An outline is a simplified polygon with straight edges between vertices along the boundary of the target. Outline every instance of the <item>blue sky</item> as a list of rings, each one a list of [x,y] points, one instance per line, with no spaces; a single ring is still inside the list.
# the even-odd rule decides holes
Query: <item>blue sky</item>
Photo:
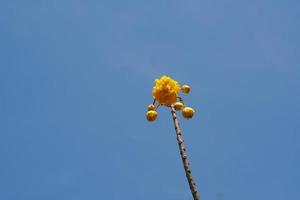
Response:
[[[186,103],[196,109],[195,119],[187,121],[180,117],[180,121],[195,178],[203,200],[300,199],[300,193],[300,135],[300,22],[300,2],[295,0],[277,1],[266,0],[240,1],[235,0],[135,1],[63,0],[41,1],[1,0],[0,6],[0,200],[86,200],[153,199],[174,200],[191,199],[179,154],[170,112],[167,108],[160,108],[156,123],[148,123],[145,119],[146,106],[152,102],[151,92],[154,79],[162,75],[169,75],[180,82],[191,84],[192,92],[184,98]]]

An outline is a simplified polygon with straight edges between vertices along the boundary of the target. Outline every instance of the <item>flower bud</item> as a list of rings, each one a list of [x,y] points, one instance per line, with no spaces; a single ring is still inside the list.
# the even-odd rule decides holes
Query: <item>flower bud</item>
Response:
[[[156,108],[154,104],[149,104],[148,107],[147,111],[148,109],[148,111],[155,110],[156,110]]]
[[[189,93],[191,89],[189,85],[183,85],[181,88],[181,90],[183,93],[188,94]]]
[[[158,114],[155,110],[151,110],[147,112],[146,115],[147,120],[151,122],[155,121],[157,117]]]
[[[189,107],[185,107],[182,111],[182,114],[184,118],[191,119],[194,115],[195,112],[193,108]]]
[[[184,108],[184,104],[181,102],[176,102],[174,105],[174,107],[176,111],[181,110]]]

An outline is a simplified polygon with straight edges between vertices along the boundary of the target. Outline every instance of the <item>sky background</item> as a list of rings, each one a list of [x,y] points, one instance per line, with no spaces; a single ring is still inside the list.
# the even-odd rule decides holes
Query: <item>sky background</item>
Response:
[[[254,0],[250,1],[192,0],[113,1],[93,0],[0,0],[0,200],[7,200],[164,200],[179,200],[192,199],[180,158],[171,115],[168,108],[160,107],[157,121],[150,123],[145,120],[146,106],[153,101],[151,93],[155,78],[166,74],[180,82],[190,84],[192,88],[191,94],[184,96],[185,103],[197,110],[192,121],[179,118],[196,182],[203,200],[251,200],[255,199],[290,200],[300,199],[300,32],[300,0]]]

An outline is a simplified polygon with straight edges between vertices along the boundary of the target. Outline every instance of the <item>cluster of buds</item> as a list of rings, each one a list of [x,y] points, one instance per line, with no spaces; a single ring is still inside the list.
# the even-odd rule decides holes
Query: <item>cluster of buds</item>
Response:
[[[153,90],[153,94],[154,100],[152,104],[148,105],[147,114],[146,112],[146,117],[148,121],[152,122],[156,120],[158,115],[157,110],[158,107],[162,105],[170,107],[173,106],[176,111],[180,111],[182,112],[182,116],[187,119],[191,119],[194,115],[195,112],[194,109],[185,105],[182,98],[181,97],[177,95],[179,93],[179,89],[183,94],[187,94],[191,91],[190,86],[186,85],[184,85],[180,88],[177,82],[169,77],[164,76],[160,78],[162,79],[157,79],[156,81],[156,85]],[[178,87],[178,91],[176,93],[175,91],[176,98],[175,102],[170,101],[170,97],[169,99],[167,99],[168,95],[173,98],[173,96],[168,94],[168,88],[170,91],[170,85],[169,84],[165,84],[162,86],[158,85],[161,84],[160,81],[164,81],[164,79],[167,79],[167,81],[172,81],[176,82],[176,86],[173,88]],[[166,103],[161,103],[160,100],[161,98],[163,102],[168,102]],[[158,104],[157,106],[155,105],[158,100]],[[159,90],[161,91],[156,91],[154,90]],[[160,96],[156,95],[159,94]],[[163,92],[166,91],[165,93]]]

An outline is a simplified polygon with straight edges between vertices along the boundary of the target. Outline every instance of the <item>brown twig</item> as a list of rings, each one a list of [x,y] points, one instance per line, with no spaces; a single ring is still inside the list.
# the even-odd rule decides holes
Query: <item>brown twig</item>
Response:
[[[189,185],[194,200],[200,200],[200,198],[199,194],[197,190],[196,184],[193,178],[191,168],[188,159],[184,142],[181,131],[179,125],[179,121],[178,121],[175,108],[172,105],[171,107],[171,111],[175,127],[176,134],[179,147],[180,153],[184,168],[185,172]]]

